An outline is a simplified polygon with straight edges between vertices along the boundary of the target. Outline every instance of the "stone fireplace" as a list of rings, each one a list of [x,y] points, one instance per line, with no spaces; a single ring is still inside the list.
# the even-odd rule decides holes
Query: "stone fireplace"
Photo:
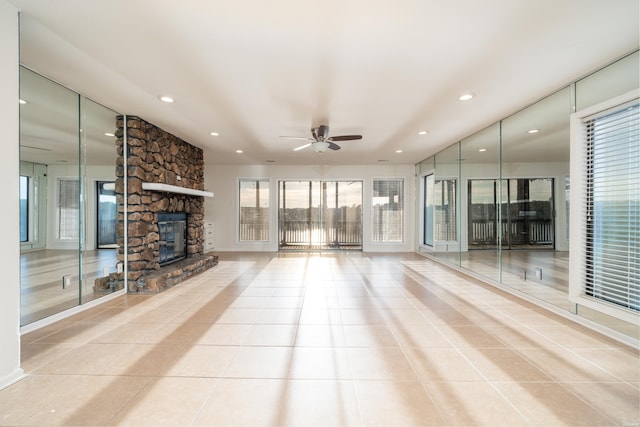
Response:
[[[124,118],[120,116],[117,123],[118,160],[116,174],[116,194],[118,202],[118,261],[124,261],[124,218],[125,212],[124,177],[127,173],[127,234],[128,242],[127,265],[128,292],[157,292],[179,283],[192,275],[217,265],[217,256],[203,253],[204,233],[204,196],[211,195],[204,190],[204,159],[202,150],[135,116],[127,116],[127,146],[124,148]],[[124,149],[127,149],[127,165],[124,165]],[[177,226],[180,236],[176,237]]]

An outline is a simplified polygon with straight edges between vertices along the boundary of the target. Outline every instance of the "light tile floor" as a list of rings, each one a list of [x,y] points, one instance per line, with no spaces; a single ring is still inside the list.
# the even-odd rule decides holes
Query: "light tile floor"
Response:
[[[127,295],[23,336],[22,365],[28,376],[0,392],[0,425],[254,426],[500,426],[625,426],[640,424],[640,367],[639,352],[492,288],[471,281],[416,254],[325,253],[321,254],[221,254],[217,267],[158,295]]]

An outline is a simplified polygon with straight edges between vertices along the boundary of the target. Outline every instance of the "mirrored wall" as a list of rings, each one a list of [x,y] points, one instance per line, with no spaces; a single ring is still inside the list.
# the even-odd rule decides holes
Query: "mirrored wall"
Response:
[[[637,338],[638,327],[569,302],[570,177],[570,114],[638,88],[640,63],[637,51],[614,63],[585,77],[506,118],[458,142],[416,165],[419,229],[418,250],[450,264],[547,304],[596,322],[625,335]]]
[[[27,325],[117,291],[122,285],[110,279],[117,268],[115,175],[117,154],[115,141],[116,113],[22,66],[20,72],[20,162],[21,310],[21,326]]]

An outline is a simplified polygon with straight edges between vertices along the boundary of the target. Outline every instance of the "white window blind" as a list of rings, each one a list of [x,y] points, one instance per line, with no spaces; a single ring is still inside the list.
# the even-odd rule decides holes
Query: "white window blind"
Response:
[[[436,179],[434,185],[434,212],[435,216],[434,233],[434,239],[437,241],[457,241],[456,206],[456,179]]]
[[[373,179],[372,208],[373,242],[402,242],[404,239],[404,179]]]
[[[79,239],[79,229],[80,213],[79,209],[80,201],[80,183],[78,179],[60,179],[58,193],[58,236],[60,240]]]
[[[640,311],[640,119],[640,105],[636,102],[609,110],[583,120],[584,150],[583,201],[583,240],[585,244],[582,272],[584,287],[582,291],[584,296],[629,310]]]

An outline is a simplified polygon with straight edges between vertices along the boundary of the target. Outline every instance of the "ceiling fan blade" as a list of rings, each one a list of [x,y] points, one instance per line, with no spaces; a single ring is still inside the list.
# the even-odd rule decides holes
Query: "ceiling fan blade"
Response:
[[[358,140],[362,139],[362,135],[342,135],[340,136],[333,136],[326,139],[329,141],[343,141],[354,140]]]
[[[297,151],[303,149],[312,145],[312,143],[308,143],[293,149],[293,151]]]
[[[311,138],[305,137],[287,136],[280,136],[280,138],[289,139],[300,140],[311,141],[315,141]]]
[[[332,142],[328,142],[329,144],[328,148],[332,150],[340,150],[341,148],[340,146]]]

